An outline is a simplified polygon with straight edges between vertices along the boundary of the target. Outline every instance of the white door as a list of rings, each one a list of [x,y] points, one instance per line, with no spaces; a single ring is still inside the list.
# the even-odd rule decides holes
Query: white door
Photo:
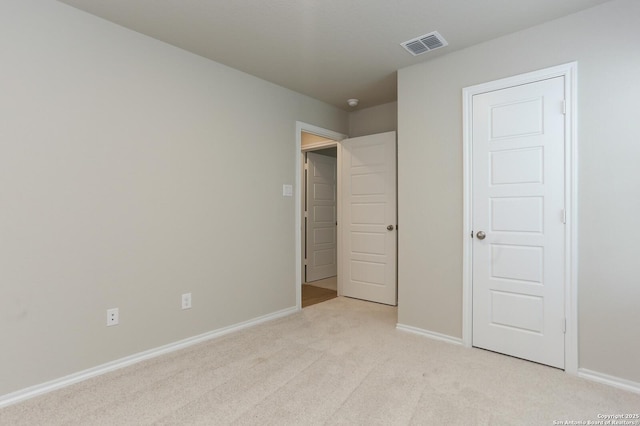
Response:
[[[396,228],[396,132],[379,134],[343,140],[342,173],[342,184],[343,220],[341,225],[343,255],[345,259],[343,264],[342,295],[355,298],[392,305],[397,304],[396,266],[397,237]]]
[[[306,213],[306,282],[316,281],[337,275],[336,234],[336,197],[337,161],[335,157],[309,152],[307,156]]]
[[[564,76],[473,96],[472,148],[473,152],[473,326],[472,339],[475,346],[564,369],[564,218],[564,157],[565,153],[564,128]]]

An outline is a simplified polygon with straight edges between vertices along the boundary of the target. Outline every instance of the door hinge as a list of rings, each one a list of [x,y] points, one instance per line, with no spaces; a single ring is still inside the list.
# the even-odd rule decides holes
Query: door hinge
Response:
[[[563,100],[562,103],[562,113],[566,115],[566,100]]]
[[[562,209],[562,223],[565,224],[566,224],[567,217],[566,213],[566,209]]]
[[[562,332],[565,333],[566,333],[566,328],[567,322],[566,318],[564,318],[562,324]]]

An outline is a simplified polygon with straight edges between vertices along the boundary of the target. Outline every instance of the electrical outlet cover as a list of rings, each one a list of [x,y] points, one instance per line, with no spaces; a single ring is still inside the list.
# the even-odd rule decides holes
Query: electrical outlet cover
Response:
[[[119,309],[117,308],[112,308],[107,310],[107,326],[111,326],[118,325],[119,323]]]
[[[188,309],[192,308],[192,298],[191,293],[186,293],[182,295],[182,309]]]

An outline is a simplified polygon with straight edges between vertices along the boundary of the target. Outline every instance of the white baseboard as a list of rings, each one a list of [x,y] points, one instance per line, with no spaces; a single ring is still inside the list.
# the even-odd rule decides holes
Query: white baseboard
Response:
[[[590,380],[608,385],[614,387],[640,394],[640,383],[625,379],[590,370],[589,369],[579,368],[577,375],[580,377]]]
[[[135,354],[88,369],[4,395],[0,396],[0,408],[26,400],[103,374],[152,358],[188,347],[206,341],[272,320],[292,314],[298,311],[298,307],[291,307],[279,311],[205,333]]]
[[[396,326],[396,329],[407,332],[420,335],[432,339],[442,341],[453,344],[458,345],[463,345],[462,339],[439,333],[422,329],[419,328],[398,323]]]

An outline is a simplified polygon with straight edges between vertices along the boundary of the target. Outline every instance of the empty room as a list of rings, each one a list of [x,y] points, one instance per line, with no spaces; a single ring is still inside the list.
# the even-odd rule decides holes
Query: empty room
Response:
[[[640,425],[640,274],[637,270],[640,202],[640,3],[636,0],[336,1],[0,0],[0,425],[189,424],[416,424],[504,425],[605,424]]]

